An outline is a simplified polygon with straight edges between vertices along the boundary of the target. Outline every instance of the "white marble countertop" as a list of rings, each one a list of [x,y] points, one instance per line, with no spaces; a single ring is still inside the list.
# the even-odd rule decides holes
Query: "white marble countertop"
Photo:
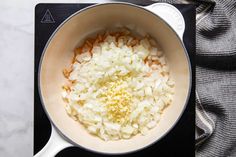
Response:
[[[100,2],[109,1],[107,0],[98,0],[94,1],[80,0],[59,0],[55,1],[51,0],[7,0],[1,1],[0,8],[0,49],[0,69],[1,73],[0,78],[0,156],[11,157],[29,157],[33,155],[33,97],[34,59],[34,7],[37,3],[44,2],[55,2],[59,3],[62,2],[71,3]]]

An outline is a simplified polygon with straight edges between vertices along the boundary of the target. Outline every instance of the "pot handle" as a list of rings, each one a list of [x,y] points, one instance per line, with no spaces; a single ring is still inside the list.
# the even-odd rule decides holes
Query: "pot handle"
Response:
[[[53,157],[59,152],[65,148],[70,147],[73,145],[69,143],[62,138],[57,132],[53,125],[51,125],[51,135],[49,140],[45,146],[35,155],[33,156],[36,157]]]
[[[183,36],[185,28],[185,23],[184,19],[182,15],[178,9],[172,5],[167,3],[154,3],[154,4],[144,7],[145,8],[159,16],[171,26],[177,33],[180,38],[183,39]]]

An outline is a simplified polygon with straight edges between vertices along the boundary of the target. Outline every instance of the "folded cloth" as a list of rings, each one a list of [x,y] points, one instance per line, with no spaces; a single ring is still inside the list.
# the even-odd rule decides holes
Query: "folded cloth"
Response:
[[[196,35],[196,100],[196,122],[198,134],[196,141],[197,148],[196,155],[204,157],[211,156],[217,157],[236,156],[236,1],[232,0],[224,1],[226,0],[198,0],[199,3],[209,3],[209,9],[203,17],[197,20]]]
[[[177,1],[170,0],[152,0],[154,1],[174,3],[184,3],[188,2],[197,4],[196,12],[197,10],[196,29],[196,142],[196,156],[203,157],[236,157],[236,0],[206,0],[186,1],[176,0]]]

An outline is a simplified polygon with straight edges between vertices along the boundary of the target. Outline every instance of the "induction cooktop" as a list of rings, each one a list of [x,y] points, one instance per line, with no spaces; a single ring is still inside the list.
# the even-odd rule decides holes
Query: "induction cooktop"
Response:
[[[140,151],[122,156],[123,157],[153,156],[170,157],[186,156],[189,157],[194,156],[195,138],[195,86],[195,58],[194,60],[195,52],[195,6],[190,4],[173,4],[177,7],[184,17],[186,25],[186,29],[183,37],[185,46],[189,55],[191,63],[193,76],[192,83],[192,89],[187,107],[182,116],[174,128],[163,138],[159,141],[153,145]],[[50,136],[51,130],[51,126],[49,121],[44,111],[39,97],[38,86],[38,71],[40,58],[42,54],[44,47],[51,35],[58,26],[68,17],[72,14],[81,9],[94,4],[73,4],[38,4],[35,8],[35,45],[34,80],[34,154],[41,150],[47,142]],[[77,156],[86,157],[96,157],[105,156],[103,153],[103,155],[90,152],[84,149],[76,147],[71,147],[63,150],[56,155],[56,157],[73,157]],[[146,5],[151,4],[151,2],[145,2],[145,4],[137,4],[142,6]]]

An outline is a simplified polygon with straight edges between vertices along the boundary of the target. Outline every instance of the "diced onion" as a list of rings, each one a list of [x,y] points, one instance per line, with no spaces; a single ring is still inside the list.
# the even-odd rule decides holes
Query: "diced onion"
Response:
[[[160,120],[162,111],[172,102],[175,82],[170,76],[168,66],[162,51],[158,48],[155,40],[145,37],[140,40],[130,34],[130,31],[124,29],[124,32],[113,32],[112,35],[108,32],[103,35],[98,35],[95,40],[85,42],[84,47],[79,47],[83,52],[76,54],[74,63],[67,79],[71,85],[62,92],[62,97],[66,104],[65,108],[69,116],[84,125],[88,132],[99,137],[105,141],[110,140],[128,139],[139,133],[143,135],[148,134],[148,130],[154,128]]]

